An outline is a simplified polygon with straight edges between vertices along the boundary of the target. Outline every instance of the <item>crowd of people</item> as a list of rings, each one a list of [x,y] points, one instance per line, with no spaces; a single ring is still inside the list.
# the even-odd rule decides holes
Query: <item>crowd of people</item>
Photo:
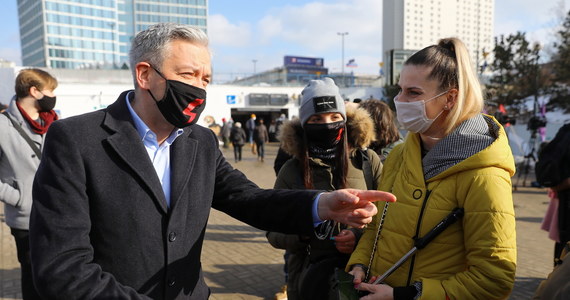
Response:
[[[243,152],[243,147],[246,143],[250,144],[252,154],[257,156],[258,161],[264,162],[265,156],[265,144],[271,142],[277,141],[276,134],[285,120],[285,116],[283,113],[278,119],[271,119],[271,125],[267,127],[263,118],[256,121],[256,115],[252,113],[246,124],[246,128],[243,128],[241,122],[236,122],[231,118],[227,119],[222,117],[222,125],[218,125],[212,116],[206,116],[205,121],[208,126],[218,137],[222,144],[224,149],[228,149],[232,144],[234,151],[234,160],[236,163],[242,160]]]
[[[515,172],[515,164],[504,128],[494,117],[481,113],[485,102],[465,45],[458,38],[446,38],[411,55],[404,64],[398,82],[400,90],[394,101],[396,113],[383,101],[370,99],[345,103],[335,82],[329,78],[311,80],[302,91],[298,118],[289,120],[282,116],[267,125],[253,113],[244,125],[229,118],[219,125],[208,115],[208,128],[196,125],[207,102],[206,88],[212,76],[208,38],[201,30],[186,25],[160,23],[138,33],[132,42],[130,57],[134,88],[120,94],[115,103],[102,110],[60,120],[55,112],[57,79],[41,69],[23,69],[15,80],[15,96],[0,117],[0,199],[5,205],[6,222],[14,238],[21,267],[21,283],[23,299],[207,299],[210,293],[200,266],[200,254],[211,207],[267,232],[269,244],[284,251],[288,299],[330,299],[338,293],[338,276],[350,275],[355,298],[366,294],[365,299],[506,299],[514,287],[516,264],[516,233],[511,178]],[[235,164],[242,160],[243,148],[248,143],[259,161],[265,161],[265,144],[275,138],[280,142],[274,189],[261,189],[227,161],[220,148],[233,148]],[[567,235],[557,243],[555,259],[560,266],[537,292],[536,299],[563,299],[570,287],[563,279],[570,264],[561,264]],[[551,187],[565,206],[570,175],[565,167],[562,181]],[[443,218],[460,209],[459,220],[433,235]],[[396,124],[409,131],[404,140]],[[570,150],[559,164],[569,165]],[[567,214],[561,215],[561,224],[569,224]],[[557,228],[566,235],[570,228]],[[415,248],[414,256],[405,255]]]

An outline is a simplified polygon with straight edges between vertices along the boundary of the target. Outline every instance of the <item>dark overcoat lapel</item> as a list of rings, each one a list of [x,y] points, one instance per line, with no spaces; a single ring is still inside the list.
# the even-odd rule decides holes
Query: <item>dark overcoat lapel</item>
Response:
[[[178,137],[172,145],[170,150],[171,152],[171,204],[170,202],[171,209],[175,209],[177,204],[181,199],[184,194],[184,191],[189,181],[196,162],[196,157],[198,146],[198,141],[192,138],[190,138],[191,128],[186,128],[184,134]]]
[[[139,136],[137,132],[125,102],[119,96],[119,100],[109,106],[103,124],[111,133],[106,140],[116,153],[118,158],[124,161],[150,190],[153,198],[164,213],[167,213],[166,199],[159,179],[141,140],[131,138],[134,136]]]
[[[127,138],[138,134],[129,113],[128,109],[122,100],[110,106],[104,121],[103,125],[113,133],[107,138],[107,142],[116,153],[136,174],[147,186],[152,192],[153,199],[155,199],[165,214],[167,211],[166,200],[159,179],[147,154],[146,150],[140,151],[144,146],[141,140],[135,140]],[[192,129],[186,128],[184,133],[175,140],[171,147],[171,209],[174,209],[175,205],[183,194],[184,189],[189,180],[196,158],[196,153],[198,145],[198,141],[189,137]]]

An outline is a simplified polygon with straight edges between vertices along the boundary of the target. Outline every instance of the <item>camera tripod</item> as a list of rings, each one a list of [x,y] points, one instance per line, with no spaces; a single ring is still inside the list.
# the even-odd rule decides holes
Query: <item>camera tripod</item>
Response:
[[[524,159],[520,168],[517,167],[518,176],[516,183],[513,187],[516,192],[520,180],[524,173],[524,176],[522,186],[525,187],[526,185],[526,180],[529,172],[531,159],[533,163],[536,163],[535,151],[536,146],[537,134],[537,129],[533,129],[530,136],[528,144],[529,144],[530,150],[526,155],[525,153]]]

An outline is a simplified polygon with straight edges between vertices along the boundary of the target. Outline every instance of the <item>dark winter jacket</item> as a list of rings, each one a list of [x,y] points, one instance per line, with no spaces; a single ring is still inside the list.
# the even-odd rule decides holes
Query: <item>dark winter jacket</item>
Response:
[[[254,137],[253,135],[254,142],[259,144],[269,142],[269,137],[268,133],[267,128],[264,124],[260,124],[256,126],[254,130]]]
[[[245,132],[243,128],[239,127],[238,127],[234,125],[232,128],[230,135],[230,140],[234,145],[235,146],[242,146],[245,144],[246,138],[247,137]]]
[[[299,276],[304,267],[304,263],[307,258],[307,247],[310,243],[310,260],[314,262],[333,257],[337,257],[341,260],[348,260],[348,255],[338,252],[332,240],[318,240],[317,238],[270,232],[266,235],[270,244],[276,248],[289,250],[290,254],[288,261],[288,270],[289,274],[288,293],[289,299],[299,299],[297,287],[301,285]],[[351,109],[347,107],[347,133],[349,146],[351,150],[349,167],[347,177],[347,188],[367,189],[362,167],[362,162],[357,150],[366,148],[374,139],[374,127],[373,122],[368,113],[362,109]],[[303,131],[299,120],[295,120],[284,123],[281,128],[280,138],[282,149],[293,157],[284,164],[279,173],[274,187],[278,189],[305,189],[302,177],[302,170],[299,159],[303,155],[302,151],[304,142]],[[315,188],[325,190],[334,190],[331,167],[320,160],[311,158],[310,162],[313,173],[313,183]],[[377,154],[371,150],[365,150],[369,158],[372,171],[374,186],[379,186],[382,164]],[[361,234],[360,230],[352,229],[358,239]],[[347,226],[342,225],[335,231],[335,235]]]

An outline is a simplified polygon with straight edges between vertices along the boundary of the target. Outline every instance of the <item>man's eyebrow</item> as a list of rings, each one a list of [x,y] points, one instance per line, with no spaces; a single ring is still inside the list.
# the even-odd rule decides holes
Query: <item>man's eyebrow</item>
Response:
[[[195,69],[200,68],[200,65],[196,63],[192,62],[185,62],[176,66],[177,71],[178,70],[187,69]]]
[[[176,68],[176,72],[182,72],[193,71],[197,69],[191,66],[187,65],[188,66],[179,66]]]

